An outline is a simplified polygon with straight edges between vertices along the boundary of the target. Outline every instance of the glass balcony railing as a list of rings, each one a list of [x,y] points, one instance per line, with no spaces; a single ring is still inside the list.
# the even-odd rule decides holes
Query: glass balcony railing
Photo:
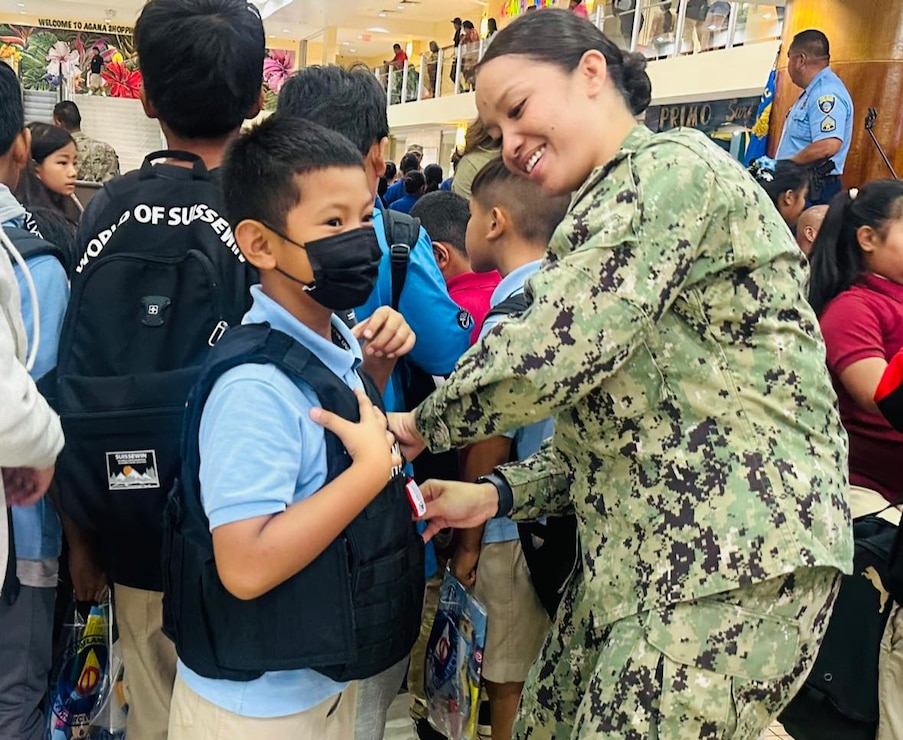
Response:
[[[640,52],[651,60],[701,53],[781,38],[784,7],[748,2],[705,2],[701,0],[598,0],[591,16],[591,21],[622,48]],[[421,55],[420,59],[407,61],[401,69],[390,64],[372,70],[387,93],[389,104],[393,105],[470,92],[474,85],[474,69],[490,41],[481,38],[479,42],[446,47]]]

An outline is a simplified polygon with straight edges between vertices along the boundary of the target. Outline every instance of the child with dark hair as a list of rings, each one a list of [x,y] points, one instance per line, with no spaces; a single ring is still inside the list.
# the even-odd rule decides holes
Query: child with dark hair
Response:
[[[411,209],[414,205],[424,193],[426,189],[426,181],[424,173],[419,170],[415,170],[406,174],[403,181],[404,195],[391,203],[388,208],[404,213],[409,213]]]
[[[474,326],[471,335],[472,344],[478,339],[483,321],[490,307],[490,299],[501,278],[495,270],[474,272],[466,247],[466,235],[470,212],[467,200],[451,192],[439,191],[423,195],[410,210],[411,215],[419,219],[432,240],[433,254],[448,288],[449,294],[454,301],[473,316]]]
[[[384,197],[384,201],[387,206],[390,206],[405,195],[404,179],[409,173],[420,170],[421,158],[416,152],[407,152],[400,161],[399,166],[400,176],[393,185],[389,187]]]
[[[58,127],[42,123],[30,123],[27,128],[31,131],[31,162],[23,173],[16,191],[17,198],[28,208],[53,208],[77,225],[81,215],[81,209],[74,197],[77,175],[77,149],[75,141],[69,133]]]
[[[888,363],[903,346],[903,183],[890,180],[869,182],[859,190],[843,191],[833,199],[814,243],[811,258],[810,302],[818,314],[827,349],[827,361],[838,397],[842,420],[849,436],[849,476],[854,490],[876,492],[891,502],[903,497],[903,482],[899,474],[899,452],[903,443],[903,434],[893,430],[879,412],[874,401],[875,392]]]
[[[143,76],[142,104],[147,117],[158,120],[167,142],[165,162],[147,163],[150,179],[136,172],[112,180],[91,199],[79,227],[78,256],[80,261],[73,276],[73,287],[90,259],[89,243],[102,238],[106,254],[115,248],[133,256],[143,249],[139,239],[131,243],[125,235],[134,218],[110,237],[109,225],[120,221],[124,212],[140,205],[163,208],[179,204],[189,208],[206,207],[221,231],[228,225],[220,216],[219,190],[208,186],[219,181],[219,168],[226,149],[245,119],[253,118],[260,112],[265,33],[258,9],[246,0],[151,0],[144,5],[134,27],[134,38]],[[122,502],[122,508],[103,512],[102,523],[82,517],[82,537],[96,534],[87,527],[98,527],[97,544],[103,543],[103,563],[86,543],[77,553],[87,572],[105,571],[114,585],[117,609],[115,613],[129,689],[128,733],[130,737],[165,740],[168,731],[170,702],[176,670],[176,653],[171,641],[162,632],[162,581],[159,548],[162,532],[162,512],[136,532],[134,522],[144,517],[140,495]],[[148,225],[183,254],[209,245],[201,231],[164,220]],[[236,253],[233,262],[224,257],[215,277],[223,292],[248,281],[248,268]],[[64,505],[69,497],[78,501],[72,512],[96,503],[95,491],[82,490],[71,483],[61,489]],[[186,281],[172,298],[173,304],[208,299],[197,282]],[[223,314],[241,316],[242,306],[222,306]],[[116,284],[109,289],[129,294],[130,285]],[[161,178],[172,184],[168,189],[160,186]],[[197,170],[206,170],[203,178],[194,176]],[[166,360],[153,356],[161,368]]]
[[[174,533],[184,544],[166,557],[181,608],[174,613],[180,659],[169,728],[169,740],[188,740],[220,734],[261,740],[310,737],[347,740],[354,732],[356,685],[348,680],[373,676],[406,656],[418,632],[423,591],[423,545],[412,522],[401,473],[402,459],[387,428],[378,391],[360,371],[362,356],[357,337],[335,314],[361,304],[377,281],[381,253],[372,224],[373,198],[361,155],[347,139],[310,122],[276,115],[238,138],[227,156],[223,178],[226,209],[242,254],[260,273],[260,284],[251,288],[253,303],[240,328],[225,334],[192,397],[202,411],[188,410],[189,423],[197,423],[197,469],[183,468],[183,478],[199,488],[203,511],[181,504],[184,515]],[[287,346],[285,365],[237,361],[220,368],[230,343],[262,326]],[[410,351],[414,337],[403,321],[380,344],[381,351],[394,357]],[[177,582],[182,570],[203,567],[208,549],[216,562],[209,588],[199,581]],[[259,629],[234,628],[255,613]],[[234,675],[238,660],[247,668],[246,675]],[[384,570],[390,559],[404,574]],[[199,494],[182,488],[183,502]],[[343,403],[351,417],[337,415]]]
[[[438,191],[443,181],[443,171],[441,166],[437,164],[430,164],[425,167],[423,171],[425,179],[425,193],[429,193]]]
[[[809,169],[790,160],[772,160],[764,157],[755,161],[750,167],[750,172],[767,193],[783,218],[791,229],[795,228],[800,217],[805,209],[810,186],[811,173]]]
[[[459,531],[458,546],[450,564],[453,573],[463,584],[474,587],[474,594],[487,607],[488,629],[483,661],[483,676],[490,704],[492,740],[506,740],[511,737],[515,715],[526,676],[550,627],[550,620],[531,582],[516,524],[511,519],[497,519],[475,528]],[[500,159],[485,166],[473,180],[466,248],[475,272],[498,271],[502,279],[491,295],[490,306],[495,308],[524,293],[525,282],[539,270],[553,232],[565,215],[570,199],[566,196],[546,197],[537,185],[509,171]],[[470,482],[513,459],[523,460],[538,451],[553,430],[552,419],[545,418],[501,436],[495,436],[467,447],[463,479]],[[480,328],[483,337],[505,317],[490,312]]]

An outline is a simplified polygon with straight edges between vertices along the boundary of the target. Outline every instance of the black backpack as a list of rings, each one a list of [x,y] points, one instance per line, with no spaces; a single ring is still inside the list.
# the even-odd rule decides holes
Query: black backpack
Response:
[[[72,274],[72,293],[61,336],[56,382],[56,401],[67,444],[56,465],[63,509],[81,526],[98,532],[109,573],[115,582],[142,589],[162,590],[160,558],[164,501],[180,469],[179,439],[185,402],[208,352],[229,326],[238,325],[249,306],[253,273],[240,255],[229,226],[221,216],[221,195],[216,178],[196,155],[182,152],[157,152],[148,156],[139,170],[110,182],[105,189],[109,202],[95,220],[100,230],[85,243]],[[191,168],[153,166],[153,161],[164,157],[192,162]]]
[[[421,224],[419,219],[391,209],[383,209],[384,228],[390,252],[392,297],[391,307],[397,311],[406,280],[411,251],[417,245]],[[416,479],[421,481],[429,479],[460,480],[459,453],[455,450],[435,454],[426,449],[412,463]],[[403,389],[406,409],[414,409],[437,388],[432,376],[411,362],[403,358],[400,362],[404,376]]]
[[[878,688],[880,644],[895,599],[886,586],[898,527],[874,514],[856,519],[853,523],[854,545],[853,574],[842,576],[841,585],[827,630],[814,665],[802,688],[779,717],[786,731],[799,740],[873,740],[877,729],[879,709]]]
[[[549,615],[554,618],[566,584],[569,578],[579,565],[579,541],[575,515],[555,517],[546,517],[546,522],[534,521],[517,523],[519,537],[531,580],[538,597]],[[524,292],[509,297],[491,309],[485,318],[516,315],[526,310],[530,304]],[[512,450],[512,460],[518,460],[517,450]]]

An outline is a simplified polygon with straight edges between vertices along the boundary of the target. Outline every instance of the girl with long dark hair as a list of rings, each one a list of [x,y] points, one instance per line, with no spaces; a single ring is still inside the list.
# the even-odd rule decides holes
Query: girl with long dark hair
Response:
[[[841,417],[849,436],[849,471],[851,486],[877,492],[889,501],[898,500],[903,494],[903,479],[900,475],[900,452],[903,447],[903,434],[894,430],[879,412],[874,400],[875,392],[888,363],[903,346],[903,183],[891,180],[869,182],[860,189],[841,192],[833,200],[813,246],[811,262],[810,302],[817,313],[826,342],[828,366],[838,395]]]
[[[790,160],[767,160],[763,158],[754,162],[750,169],[752,175],[768,195],[789,227],[794,229],[805,208],[809,191],[811,175],[809,169]]]
[[[71,135],[61,128],[43,123],[30,123],[27,128],[31,131],[31,161],[21,176],[16,192],[17,199],[27,208],[51,208],[65,216],[70,222],[77,224],[80,219],[81,209],[74,198],[77,176],[77,147]]]
[[[824,635],[841,571],[851,571],[852,539],[846,497],[846,446],[814,313],[805,301],[801,260],[788,228],[744,169],[699,132],[683,129],[654,134],[636,121],[651,99],[644,57],[621,50],[591,24],[562,9],[524,14],[497,35],[477,70],[476,104],[489,136],[501,140],[504,164],[551,195],[572,194],[570,209],[550,241],[543,267],[527,282],[528,309],[500,323],[462,357],[453,375],[413,413],[393,415],[390,426],[410,458],[426,446],[438,451],[484,439],[551,415],[555,436],[535,457],[502,466],[473,484],[433,480],[423,484],[429,536],[445,526],[472,528],[498,515],[520,520],[575,513],[582,550],[540,657],[527,678],[513,735],[518,738],[757,738],[802,685]]]

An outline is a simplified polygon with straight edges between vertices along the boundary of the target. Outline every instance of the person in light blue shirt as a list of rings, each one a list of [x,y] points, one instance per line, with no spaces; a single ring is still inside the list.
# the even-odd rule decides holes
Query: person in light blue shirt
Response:
[[[515,522],[501,517],[479,527],[459,532],[459,543],[451,562],[452,573],[467,586],[474,586],[474,594],[487,608],[487,634],[482,673],[489,698],[493,740],[511,737],[513,722],[528,669],[537,656],[550,625],[549,618],[532,584]],[[551,235],[565,215],[570,198],[545,196],[536,184],[509,171],[498,158],[479,171],[471,185],[470,216],[466,236],[466,249],[474,272],[497,270],[503,277],[490,299],[490,311],[482,326],[481,339],[504,317],[492,310],[515,296],[524,295],[526,281],[539,270]],[[464,480],[471,481],[514,459],[523,460],[537,452],[554,431],[553,421],[546,417],[511,433],[479,442],[464,451]]]
[[[833,164],[830,171],[823,173],[821,191],[812,195],[811,204],[827,204],[841,189],[841,178],[851,143],[854,109],[851,97],[843,83],[830,67],[830,48],[826,35],[819,30],[805,30],[795,36],[788,50],[788,73],[794,84],[804,90],[787,115],[776,155],[777,159],[789,159],[800,165],[815,166],[830,160]]]
[[[234,141],[223,167],[224,198],[243,256],[260,271],[261,284],[252,288],[253,304],[242,323],[266,323],[302,344],[351,389],[359,392],[360,423],[353,423],[323,412],[314,388],[270,365],[240,365],[219,376],[203,408],[199,433],[201,500],[210,526],[218,575],[226,589],[242,600],[259,598],[305,569],[387,484],[401,460],[382,415],[365,396],[359,372],[363,357],[357,336],[335,315],[362,300],[375,283],[379,252],[372,228],[373,200],[359,153],[346,139],[319,126],[286,117],[273,117]],[[247,682],[203,677],[179,660],[170,716],[169,740],[192,740],[206,732],[265,740],[298,737],[347,738],[353,735],[357,685],[337,682],[312,669],[273,670]],[[393,357],[409,351],[414,339],[408,327],[401,322],[390,337],[375,337],[363,347]],[[339,436],[352,460],[350,468],[328,481],[325,427]]]
[[[61,524],[51,500],[46,496],[31,506],[11,506],[16,558],[16,573],[21,587],[14,601],[0,600],[0,698],[0,719],[14,736],[28,739],[43,737],[44,721],[41,705],[46,689],[51,662],[53,618],[62,539]],[[40,325],[38,350],[31,376],[36,382],[56,366],[58,344],[69,295],[67,275],[61,263],[55,256],[45,254],[26,257],[25,261],[32,278],[38,302]],[[41,236],[24,209],[5,184],[0,184],[0,223],[3,227],[29,230],[37,237]],[[19,290],[23,320],[30,348],[35,340],[34,321],[35,308],[23,271],[13,262]]]

